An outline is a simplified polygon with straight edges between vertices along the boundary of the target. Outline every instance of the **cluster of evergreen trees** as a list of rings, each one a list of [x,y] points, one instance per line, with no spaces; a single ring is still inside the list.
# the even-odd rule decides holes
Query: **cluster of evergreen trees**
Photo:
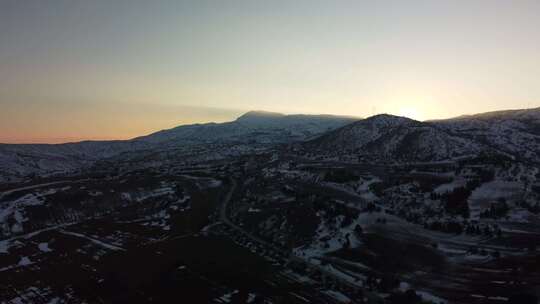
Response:
[[[497,203],[492,203],[489,208],[481,212],[480,215],[481,218],[492,218],[496,219],[501,218],[506,216],[509,210],[509,207],[504,198],[500,198]]]
[[[456,215],[460,215],[464,218],[470,218],[470,211],[468,203],[468,199],[474,190],[479,187],[482,183],[482,179],[475,179],[467,182],[465,186],[456,188],[443,194],[439,194],[434,192],[431,193],[430,198],[433,200],[441,200],[446,212],[450,214]]]

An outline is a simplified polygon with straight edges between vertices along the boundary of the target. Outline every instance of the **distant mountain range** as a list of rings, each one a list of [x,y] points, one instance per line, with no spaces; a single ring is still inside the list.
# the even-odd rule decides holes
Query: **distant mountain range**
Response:
[[[260,146],[306,140],[356,121],[360,118],[325,115],[286,115],[268,112],[254,111],[244,114],[233,122],[185,125],[125,141],[87,141],[75,143],[57,144],[0,144],[0,181],[18,180],[22,178],[34,175],[46,175],[73,171],[92,164],[96,161],[131,152],[150,151],[179,148],[185,148],[211,144]]]
[[[356,121],[360,118],[325,115],[286,115],[278,113],[256,111],[252,111],[241,116],[234,121],[223,123],[212,123],[181,126],[134,139],[133,141],[172,146],[180,144],[192,143],[196,144],[205,143],[229,143],[234,142],[239,143],[284,143],[305,140]]]
[[[92,164],[97,161],[133,152],[173,149],[187,149],[210,145],[234,146],[241,145],[243,150],[271,146],[276,144],[299,143],[304,152],[324,157],[346,157],[350,159],[391,162],[438,161],[478,154],[484,151],[501,153],[517,159],[536,162],[540,161],[540,108],[533,109],[493,112],[444,120],[421,122],[402,117],[383,114],[363,119],[351,117],[324,115],[285,115],[277,113],[255,111],[246,113],[233,122],[186,125],[125,141],[91,141],[53,145],[41,144],[28,144],[22,145],[0,144],[0,182],[20,179],[34,175],[46,175],[72,171]]]
[[[390,162],[406,162],[439,161],[474,155],[483,152],[490,152],[502,154],[519,160],[536,162],[540,161],[540,108],[534,109],[493,112],[444,120],[421,122],[402,117],[383,114],[364,119],[325,134],[318,138],[307,142],[302,145],[304,150],[319,156],[332,157],[345,157]]]

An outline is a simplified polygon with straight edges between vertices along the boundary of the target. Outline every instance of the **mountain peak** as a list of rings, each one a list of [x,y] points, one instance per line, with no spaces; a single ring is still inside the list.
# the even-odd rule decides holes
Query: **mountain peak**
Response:
[[[372,120],[413,120],[411,119],[406,117],[394,115],[386,113],[381,113],[383,114],[378,114],[367,118],[365,119]]]
[[[379,115],[372,116],[362,121],[365,123],[369,123],[382,126],[395,126],[405,124],[410,124],[416,122],[415,120],[405,117],[392,115],[390,114],[377,114]]]
[[[236,121],[241,122],[257,122],[276,119],[276,118],[280,118],[285,117],[285,115],[280,113],[263,111],[250,111],[246,113],[237,118]]]

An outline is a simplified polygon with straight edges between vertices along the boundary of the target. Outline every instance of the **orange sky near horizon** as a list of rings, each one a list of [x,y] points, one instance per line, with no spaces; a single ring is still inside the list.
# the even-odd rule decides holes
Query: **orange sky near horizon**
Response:
[[[248,110],[262,110],[286,113],[331,114],[365,117],[380,113],[400,115],[420,120],[438,119],[498,110],[540,107],[540,0],[460,0],[452,1],[340,0],[256,1],[250,0],[212,1],[122,0],[116,1],[50,0],[0,1],[0,143],[60,142],[93,139],[127,139],[183,124],[230,121]]]

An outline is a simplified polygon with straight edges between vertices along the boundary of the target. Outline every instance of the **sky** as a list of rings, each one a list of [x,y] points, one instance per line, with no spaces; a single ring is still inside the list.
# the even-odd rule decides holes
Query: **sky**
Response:
[[[125,139],[184,124],[228,121],[249,110],[262,110],[286,113],[312,113],[339,114],[365,117],[380,113],[388,113],[426,120],[497,110],[540,107],[540,0],[429,0],[324,1],[314,0],[276,1],[240,0],[217,1],[61,0],[0,0],[0,142],[61,142],[91,139]]]

